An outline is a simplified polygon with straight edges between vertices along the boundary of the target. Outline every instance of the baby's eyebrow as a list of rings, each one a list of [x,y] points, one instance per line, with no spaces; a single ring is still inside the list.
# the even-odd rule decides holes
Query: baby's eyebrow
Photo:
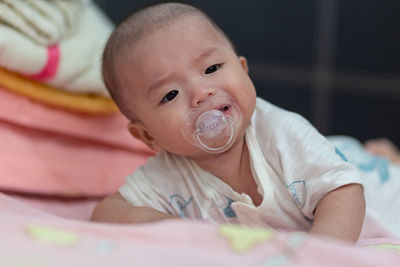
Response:
[[[193,59],[193,65],[197,64],[200,61],[210,56],[219,51],[220,51],[220,48],[216,47],[210,47],[201,52],[200,54]],[[174,78],[174,75],[172,74],[166,76],[161,78],[153,83],[152,83],[147,92],[147,96],[151,94],[150,93],[159,88],[164,84],[167,83]]]
[[[206,58],[212,55],[218,51],[219,51],[219,48],[215,47],[210,47],[212,48],[209,48],[205,50],[197,56],[194,58],[193,62],[196,63],[204,58]]]
[[[173,75],[168,75],[160,79],[153,83],[152,83],[147,92],[147,96],[150,95],[151,92],[156,90],[162,86],[164,84],[173,79]]]

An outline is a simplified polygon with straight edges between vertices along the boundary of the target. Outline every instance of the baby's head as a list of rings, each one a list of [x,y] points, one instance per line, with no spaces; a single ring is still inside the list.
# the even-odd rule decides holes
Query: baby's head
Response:
[[[174,153],[190,156],[194,158],[206,154],[198,146],[193,137],[197,117],[209,110],[219,110],[222,117],[227,116],[232,123],[229,127],[236,132],[232,144],[242,137],[254,110],[256,96],[254,87],[247,73],[247,64],[245,59],[237,55],[232,44],[224,33],[210,18],[197,8],[188,5],[175,3],[165,3],[145,8],[131,15],[116,28],[106,45],[103,57],[103,74],[106,85],[121,110],[131,121],[129,129],[132,134],[157,151],[164,149]]]

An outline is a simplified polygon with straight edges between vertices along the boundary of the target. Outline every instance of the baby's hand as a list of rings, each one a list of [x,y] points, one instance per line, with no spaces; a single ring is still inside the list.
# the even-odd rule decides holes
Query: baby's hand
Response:
[[[367,151],[373,154],[386,157],[393,162],[398,163],[400,163],[400,152],[398,148],[389,140],[385,138],[381,138],[379,139],[370,140],[366,142],[365,142],[364,146]]]

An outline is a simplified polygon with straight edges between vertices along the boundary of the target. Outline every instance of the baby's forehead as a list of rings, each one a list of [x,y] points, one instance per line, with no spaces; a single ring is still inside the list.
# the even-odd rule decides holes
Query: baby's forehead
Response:
[[[149,33],[145,35],[144,34],[144,38],[149,37],[158,33],[166,30],[173,34],[178,35],[184,35],[187,33],[184,31],[181,29],[190,30],[196,30],[196,32],[201,32],[203,36],[215,36],[217,35],[223,38],[223,34],[214,26],[212,22],[205,17],[201,15],[186,15],[169,21],[165,23],[159,27],[153,28],[147,32]]]
[[[192,16],[190,17],[183,17],[169,22],[160,27],[149,27],[144,34],[138,38],[132,39],[126,49],[120,53],[121,57],[120,57],[123,61],[128,58],[139,58],[154,48],[154,46],[165,46],[169,45],[172,34],[174,37],[179,36],[184,39],[189,32],[195,32],[197,36],[206,39],[225,42],[231,46],[229,40],[219,30],[215,28],[213,24],[206,19],[198,16]],[[168,32],[168,34],[164,33]]]
[[[187,39],[189,35],[195,37],[189,41],[195,40],[199,41],[193,46],[202,48],[196,51],[192,54],[188,54],[186,49],[185,52],[181,50],[177,51],[175,47],[171,48],[174,54],[186,55],[188,59],[196,56],[196,53],[200,53],[211,46],[223,47],[225,49],[233,49],[230,43],[220,31],[216,29],[212,23],[202,16],[184,16],[180,18],[172,20],[160,27],[148,28],[146,32],[139,38],[133,39],[126,48],[119,52],[117,65],[121,71],[120,73],[122,79],[138,74],[140,78],[145,78],[145,70],[153,67],[157,70],[157,64],[163,60],[170,60],[169,53],[156,53],[159,51],[171,51],[163,47],[171,45],[172,39],[176,40]],[[194,36],[188,33],[189,32],[194,33]],[[143,71],[144,73],[136,73]]]

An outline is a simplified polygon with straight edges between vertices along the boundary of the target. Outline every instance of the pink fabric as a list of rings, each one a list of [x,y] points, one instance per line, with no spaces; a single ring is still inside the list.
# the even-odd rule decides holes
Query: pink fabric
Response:
[[[324,240],[296,232],[291,233],[279,232],[269,229],[254,229],[229,225],[219,225],[181,220],[170,220],[159,223],[136,225],[125,225],[83,222],[66,219],[38,210],[14,199],[0,194],[0,226],[1,230],[0,247],[0,266],[118,266],[191,266],[195,267],[214,266],[246,267],[285,266],[349,266],[353,267],[364,266],[398,266],[400,259],[400,240],[396,238],[378,238],[366,240],[361,247],[354,247],[350,245],[329,240]]]
[[[54,45],[47,48],[47,60],[45,65],[43,69],[38,73],[34,75],[31,75],[30,78],[37,80],[44,80],[53,78],[56,74],[58,69],[60,58],[60,52],[58,44]]]
[[[16,191],[50,194],[102,196],[116,191],[123,182],[125,176],[131,173],[140,165],[144,163],[153,152],[140,142],[129,135],[126,128],[127,120],[120,114],[104,116],[89,116],[56,109],[41,104],[9,92],[0,87],[0,189]]]

